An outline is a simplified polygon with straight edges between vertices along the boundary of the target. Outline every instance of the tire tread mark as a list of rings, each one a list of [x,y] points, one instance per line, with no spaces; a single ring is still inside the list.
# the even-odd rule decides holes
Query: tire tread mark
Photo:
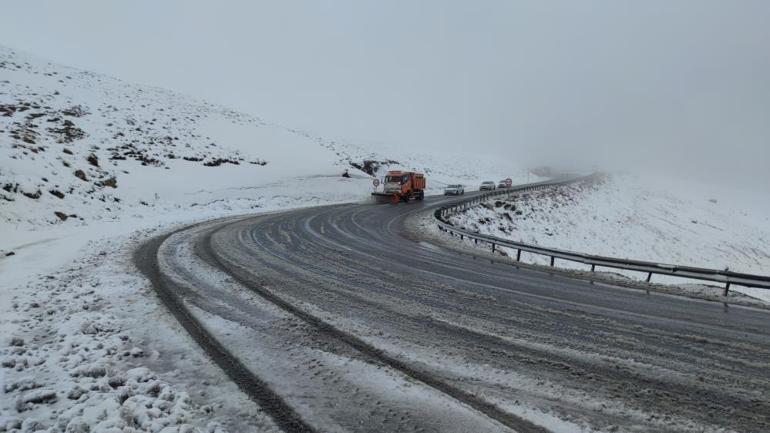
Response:
[[[550,433],[547,429],[518,416],[504,411],[496,405],[478,398],[468,392],[440,380],[429,373],[415,369],[406,363],[391,356],[361,339],[330,324],[285,300],[260,284],[244,276],[230,264],[226,263],[214,250],[211,244],[212,237],[216,231],[212,231],[203,236],[203,248],[208,256],[216,262],[220,268],[233,277],[237,282],[251,290],[261,297],[302,320],[315,328],[320,332],[342,341],[362,353],[390,367],[415,380],[423,383],[443,393],[512,429],[519,433]]]
[[[277,394],[271,390],[270,386],[254,374],[207,331],[203,325],[193,316],[178,297],[174,295],[172,287],[177,284],[164,277],[160,271],[157,259],[159,249],[163,242],[175,233],[193,227],[189,226],[155,238],[140,246],[134,253],[134,263],[151,282],[154,289],[166,307],[196,342],[208,355],[239,387],[245,393],[267,413],[279,428],[288,433],[316,433],[316,430],[309,425]]]

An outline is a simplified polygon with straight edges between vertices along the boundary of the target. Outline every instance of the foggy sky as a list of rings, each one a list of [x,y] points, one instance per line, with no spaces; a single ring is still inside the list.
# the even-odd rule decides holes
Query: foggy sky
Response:
[[[431,151],[468,149],[522,160],[525,164],[577,164],[585,167],[628,166],[744,184],[759,180],[760,189],[770,191],[770,0],[526,1],[338,1],[94,1],[4,2],[0,16],[0,43],[69,65],[106,73],[126,80],[165,87],[207,99],[289,126],[308,129],[326,137]]]

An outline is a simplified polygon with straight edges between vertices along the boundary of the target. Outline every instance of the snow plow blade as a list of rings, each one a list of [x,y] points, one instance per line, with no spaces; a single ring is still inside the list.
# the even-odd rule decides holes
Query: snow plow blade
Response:
[[[372,195],[374,201],[379,204],[388,203],[393,203],[393,202],[397,203],[401,199],[395,194],[386,193],[380,192],[374,192],[370,195]]]

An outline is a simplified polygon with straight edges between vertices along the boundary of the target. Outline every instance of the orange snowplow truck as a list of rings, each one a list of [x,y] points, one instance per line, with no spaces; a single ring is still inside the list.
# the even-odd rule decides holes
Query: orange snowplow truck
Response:
[[[388,199],[391,203],[396,204],[400,201],[408,202],[412,198],[421,201],[424,197],[424,190],[426,186],[426,180],[424,174],[420,173],[403,171],[388,171],[385,177],[383,187],[383,192],[375,192],[371,194],[381,199]]]

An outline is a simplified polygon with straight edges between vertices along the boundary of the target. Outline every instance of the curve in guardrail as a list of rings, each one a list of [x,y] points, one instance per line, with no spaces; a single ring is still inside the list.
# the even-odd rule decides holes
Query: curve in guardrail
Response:
[[[519,242],[512,241],[472,231],[454,226],[446,218],[452,214],[466,210],[492,198],[574,183],[596,177],[595,173],[594,175],[562,180],[540,182],[489,192],[436,209],[434,215],[440,230],[452,235],[457,235],[462,240],[466,238],[473,239],[475,243],[482,242],[490,244],[493,252],[500,246],[517,250],[516,261],[520,261],[522,251],[550,257],[550,266],[553,267],[556,259],[580,263],[591,266],[591,273],[598,267],[620,269],[647,273],[646,282],[650,282],[653,274],[665,275],[720,283],[724,284],[724,296],[727,296],[731,285],[770,289],[770,277],[729,271],[659,263],[594,255],[545,247]]]

